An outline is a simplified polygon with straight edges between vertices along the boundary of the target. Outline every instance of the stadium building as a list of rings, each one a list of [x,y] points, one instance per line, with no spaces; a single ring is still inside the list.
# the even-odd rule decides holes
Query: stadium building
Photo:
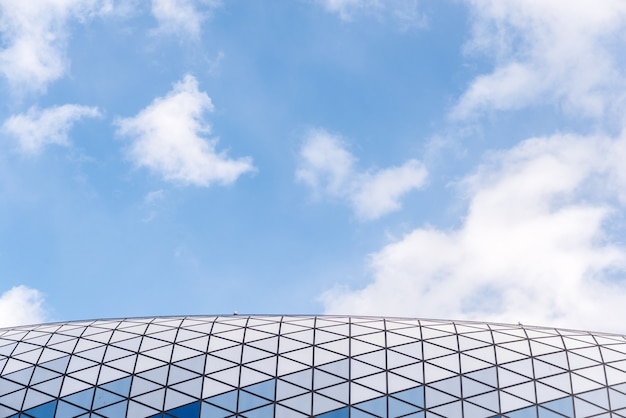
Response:
[[[313,417],[336,418],[408,417],[541,418],[626,417],[626,338],[619,335],[527,326],[472,322],[368,317],[322,316],[224,316],[216,317],[165,317],[59,323],[0,329],[0,417],[131,417],[226,418]]]

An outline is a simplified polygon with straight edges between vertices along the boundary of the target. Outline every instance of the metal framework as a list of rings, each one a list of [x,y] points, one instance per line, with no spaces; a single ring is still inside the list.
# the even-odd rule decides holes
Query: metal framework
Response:
[[[517,325],[394,318],[331,316],[236,316],[202,317],[194,316],[121,319],[48,324],[0,330],[0,417],[62,418],[69,417],[130,417],[227,418],[306,417],[343,418],[402,417],[541,418],[626,417],[626,338],[619,335]]]

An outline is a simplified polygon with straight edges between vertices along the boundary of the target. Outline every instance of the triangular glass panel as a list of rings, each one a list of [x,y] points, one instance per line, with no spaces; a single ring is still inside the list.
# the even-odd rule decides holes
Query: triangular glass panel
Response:
[[[494,388],[481,382],[469,378],[462,375],[461,379],[461,383],[463,392],[463,396],[466,398],[480,394],[492,391],[494,390]]]
[[[59,377],[37,384],[31,386],[32,388],[44,393],[48,394],[54,397],[56,397],[59,395],[63,381],[63,377]],[[0,385],[2,385],[2,382],[0,382]]]
[[[427,401],[429,409],[434,406],[440,405],[451,402],[455,401],[459,398],[449,394],[428,386],[425,386],[425,398]]]
[[[327,412],[323,414],[317,415],[316,418],[349,418],[349,409],[348,407],[344,407],[333,411]],[[277,417],[280,416],[284,416],[282,415],[276,415]],[[290,416],[288,415],[283,415],[286,416]]]
[[[393,332],[386,332],[387,343],[387,347],[393,347],[397,346],[416,342],[416,339],[412,337],[400,334]]]
[[[244,388],[242,389],[253,394],[267,399],[271,401],[275,398],[276,384],[276,379],[271,379],[266,381],[264,381]]]
[[[411,404],[420,408],[425,408],[424,397],[424,386],[419,386],[399,392],[393,394],[393,397],[403,401]]]
[[[371,382],[363,382],[367,385],[360,385],[354,382],[350,382],[350,389],[351,403],[357,403],[376,398],[381,396],[385,394],[386,390],[380,391],[376,391],[366,384]],[[379,387],[384,385],[378,385]]]
[[[500,399],[501,411],[510,417],[516,416],[525,416],[521,414],[521,412],[516,415],[513,411],[520,409],[525,409],[530,406],[534,403],[509,394],[505,392],[500,392]],[[536,411],[535,407],[533,405],[532,410],[532,414],[535,414],[535,415],[526,415],[526,416],[536,418]],[[525,412],[527,414],[531,412]]]
[[[34,418],[47,418],[54,417],[57,401],[54,400],[30,409],[25,412],[29,415]]]
[[[51,370],[56,371],[64,374],[70,359],[70,356],[64,353],[54,350],[48,349],[44,349],[43,353],[39,360],[39,366],[47,368]]]
[[[248,386],[253,384],[267,380],[274,377],[274,374],[268,375],[244,366],[240,371],[240,386],[245,387],[243,386]]]
[[[86,410],[79,407],[66,402],[60,399],[56,408],[56,417],[76,417],[86,412]]]
[[[426,364],[431,364],[454,372],[458,374],[460,373],[459,354],[453,354],[437,358],[431,359],[426,361]],[[488,363],[485,367],[491,366]]]
[[[456,376],[458,373],[448,370],[442,368],[428,363],[424,363],[424,382],[428,383],[440,380],[454,376]]]
[[[308,391],[308,389],[302,388],[293,384],[279,379],[277,382],[276,393],[276,400],[280,401],[281,400],[300,395]]]
[[[540,382],[536,382],[535,387],[536,387],[537,401],[538,403],[542,403],[547,402],[567,396],[569,393],[564,392],[556,389],[550,386],[544,384]]]
[[[204,399],[233,390],[234,388],[233,386],[214,380],[210,378],[204,378],[204,383],[202,387],[202,398]]]
[[[311,416],[312,396],[312,392],[285,400],[280,402],[285,406],[290,408],[298,412],[305,414],[310,417]],[[280,411],[279,407],[276,412]]]
[[[267,404],[272,402],[268,400],[249,393],[242,390],[239,393],[238,408],[239,412],[244,412]]]
[[[265,406],[245,412],[245,414],[241,417],[248,418],[270,418],[274,417],[274,404],[270,404]]]
[[[135,397],[132,399],[145,405],[149,405],[154,408],[159,410],[163,410],[165,391],[165,389],[158,389],[158,390],[141,395]]]
[[[194,372],[172,365],[169,368],[169,372],[167,380],[168,385],[171,385],[195,378],[200,376],[201,371],[198,373]]]
[[[118,402],[123,400],[124,398],[121,396],[105,390],[100,388],[96,388],[92,409],[98,409]]]
[[[608,392],[606,388],[604,388],[577,395],[580,398],[592,403],[597,406],[607,409],[609,409],[609,405]]]
[[[179,383],[171,386],[171,388],[176,390],[180,392],[191,396],[195,398],[200,399],[201,397],[203,377],[198,377],[181,383]]]
[[[388,393],[394,393],[402,391],[409,388],[414,387],[423,383],[423,381],[418,381],[405,378],[407,377],[400,376],[390,371],[387,375]]]
[[[611,408],[612,410],[616,410],[624,408],[626,408],[626,395],[610,388],[609,389],[609,396],[611,404]]]
[[[237,404],[238,392],[237,390],[233,390],[228,392],[215,396],[203,400],[209,402],[214,405],[235,413],[237,408]]]
[[[171,388],[167,388],[165,395],[165,402],[164,407],[166,411],[181,407],[181,406],[189,404],[198,400],[198,397],[193,397],[175,390]],[[200,387],[197,391],[199,392]]]
[[[607,412],[607,410],[585,401],[579,398],[575,397],[574,400],[574,407],[577,417],[588,417],[596,415]]]
[[[474,349],[478,348],[489,347],[493,350],[493,345],[492,341],[485,341],[473,338],[471,333],[464,335],[459,335],[458,338],[459,348],[461,351],[465,351]]]
[[[387,397],[380,397],[368,401],[352,405],[357,408],[363,411],[367,412],[374,415],[383,417],[387,416]],[[410,408],[412,407],[405,403],[399,401],[395,401],[405,405]]]
[[[409,414],[422,410],[413,405],[403,402],[392,397],[389,397],[387,401],[388,403],[388,416],[391,418],[403,417]]]
[[[355,408],[351,407],[350,410],[350,417],[353,418],[381,418],[374,415],[365,412]]]
[[[432,411],[444,417],[463,417],[462,403],[460,400],[458,401],[432,408],[429,408],[429,411]]]
[[[91,389],[84,390],[80,392],[75,393],[71,395],[63,397],[63,400],[85,409],[91,409],[91,407],[95,390],[94,388],[89,388]]]
[[[498,392],[492,391],[466,399],[469,402],[483,409],[488,410],[493,412],[490,416],[494,415],[500,408],[500,402]]]
[[[313,415],[317,415],[344,407],[346,406],[346,404],[332,399],[319,394],[314,392],[313,395]]]
[[[72,378],[66,375],[63,380],[63,384],[62,389],[60,395],[62,397],[78,392],[84,389],[92,387],[93,385]]]
[[[107,383],[100,386],[110,392],[126,397],[128,396],[130,392],[131,380],[131,376],[129,376],[124,378]]]
[[[568,417],[574,417],[573,402],[573,398],[569,396],[547,402],[542,404],[541,406],[547,408],[551,410],[559,413]]]
[[[349,383],[347,382],[338,385],[319,390],[317,392],[327,397],[342,403],[348,404],[350,400]]]
[[[448,347],[444,347],[428,342],[424,342],[423,347],[424,359],[427,360],[449,355],[456,355],[457,353],[456,348]]]
[[[118,403],[107,406],[96,411],[100,416],[109,417],[122,417],[131,416],[126,414],[127,409],[128,405],[128,401],[123,401]]]
[[[231,411],[227,411],[223,409],[208,403],[202,402],[200,416],[200,418],[223,418],[229,417],[233,414]]]
[[[142,378],[138,376],[134,376],[132,381],[132,385],[130,388],[130,396],[132,397],[149,392],[162,387],[162,385],[153,382]]]
[[[235,387],[239,386],[240,371],[240,367],[232,367],[234,368],[224,370],[214,373],[210,374],[209,377]]]
[[[485,409],[465,400],[462,404],[463,410],[463,417],[482,418],[494,417],[494,411]]]
[[[535,386],[531,381],[527,383],[521,384],[507,388],[506,387],[506,392],[510,394],[514,395],[522,399],[531,403],[536,403]]]
[[[218,357],[239,364],[241,363],[242,345],[238,345],[223,349],[211,352],[211,356]]]
[[[146,417],[151,416],[158,412],[157,410],[148,407],[140,403],[130,400],[128,403],[127,417],[142,418]]]

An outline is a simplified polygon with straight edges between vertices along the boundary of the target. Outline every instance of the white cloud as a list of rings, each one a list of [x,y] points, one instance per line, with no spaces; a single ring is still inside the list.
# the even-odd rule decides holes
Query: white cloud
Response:
[[[224,152],[216,152],[217,139],[208,140],[200,136],[210,134],[210,126],[204,122],[204,114],[213,110],[213,105],[208,95],[198,90],[197,80],[192,75],[186,75],[183,80],[175,84],[172,90],[164,97],[158,98],[134,117],[118,120],[118,133],[131,138],[131,144],[128,150],[129,157],[138,167],[145,167],[163,176],[164,179],[186,185],[208,186],[214,183],[231,184],[241,175],[254,170],[251,158],[229,159]]]
[[[40,110],[33,106],[24,114],[13,115],[3,123],[2,129],[17,140],[20,151],[27,154],[38,154],[46,145],[53,144],[68,146],[70,142],[68,138],[69,131],[76,121],[84,117],[98,117],[100,113],[97,108],[70,104]]]
[[[620,0],[602,0],[591,2],[584,0],[514,0],[510,1],[490,0],[468,0],[473,18],[473,37],[468,46],[469,51],[484,53],[493,58],[494,66],[492,73],[479,75],[474,79],[453,110],[453,116],[463,118],[485,110],[513,110],[536,104],[550,103],[571,113],[600,118],[609,112],[618,114],[623,107],[626,78],[622,57],[625,44],[623,34],[626,29],[626,3]]]
[[[203,12],[197,9],[197,5],[202,4],[209,10],[218,6],[220,1],[212,0],[197,1],[189,0],[152,0],[152,13],[159,25],[158,31],[163,32],[196,37],[200,34],[202,21],[207,17],[208,10]]]
[[[46,0],[28,1],[0,0],[0,34],[1,38],[0,59],[0,72],[9,82],[14,89],[26,91],[43,91],[49,83],[63,76],[67,70],[69,65],[65,56],[65,48],[68,36],[67,25],[70,19],[85,19],[90,16],[109,12],[112,7],[112,2],[104,0]]]
[[[300,152],[300,160],[296,175],[297,180],[308,184],[318,197],[323,194],[348,201],[359,218],[365,220],[375,219],[401,208],[400,198],[410,191],[422,187],[427,177],[427,171],[420,162],[412,159],[400,166],[374,171],[359,172],[356,167],[356,159],[346,148],[340,137],[319,129],[309,131]]]
[[[0,295],[0,327],[5,327],[41,323],[47,320],[47,318],[44,307],[44,299],[42,294],[37,290],[22,285],[14,287]]]
[[[375,314],[475,319],[611,329],[622,333],[625,329],[622,318],[626,315],[626,248],[617,237],[618,213],[626,204],[623,194],[626,180],[623,158],[626,153],[626,138],[557,136],[527,140],[509,151],[493,155],[490,161],[462,182],[468,194],[468,209],[461,226],[456,229],[439,229],[427,226],[416,229],[397,241],[387,245],[371,257],[372,282],[358,291],[338,286],[321,296],[327,313]]]
[[[401,23],[404,28],[413,27],[422,27],[426,25],[426,19],[419,9],[417,0],[318,0],[316,1],[330,13],[336,13],[343,21],[351,21],[356,15],[367,14],[382,17],[389,17]]]

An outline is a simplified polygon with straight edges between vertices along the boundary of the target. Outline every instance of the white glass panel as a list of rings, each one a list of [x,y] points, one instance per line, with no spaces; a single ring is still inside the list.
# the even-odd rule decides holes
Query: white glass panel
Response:
[[[278,376],[284,375],[298,371],[310,368],[310,365],[303,364],[290,359],[285,358],[283,357],[279,357],[278,362]]]
[[[313,379],[313,389],[315,390],[326,387],[338,384],[344,382],[345,380],[333,375],[320,370],[314,370]]]
[[[182,368],[172,365],[169,369],[169,374],[167,382],[169,386],[180,382],[194,378],[199,376],[198,374]]]
[[[376,398],[382,396],[383,393],[372,390],[369,386],[364,386],[351,382],[350,385],[350,389],[351,403],[357,403],[368,400]]]
[[[387,385],[386,372],[382,372],[377,374],[354,380],[355,382],[372,389],[382,393],[387,393]]]
[[[426,386],[425,391],[425,401],[426,407],[434,407],[446,403],[456,401],[458,398],[451,395],[440,391],[431,387]]]
[[[315,347],[314,352],[314,363],[316,366],[321,365],[339,360],[346,358],[347,354],[345,355],[338,354],[330,351]]]
[[[568,394],[572,393],[572,386],[569,373],[562,373],[564,374],[559,374],[555,376],[547,377],[541,379],[541,382],[560,390]]]
[[[552,387],[539,382],[536,383],[537,400],[539,403],[543,403],[557,399],[563,398],[569,394],[558,390]]]
[[[381,371],[381,369],[365,363],[357,361],[353,359],[350,359],[350,365],[351,369],[350,370],[351,378],[354,379],[358,378],[377,373]]]
[[[240,367],[235,367],[233,368],[224,370],[211,374],[209,377],[235,387],[239,387]]]
[[[204,384],[202,388],[202,398],[204,399],[233,390],[233,387],[222,382],[209,378],[204,378]]]
[[[165,410],[170,410],[186,404],[193,403],[191,402],[197,401],[197,398],[192,397],[187,394],[183,394],[175,390],[169,388],[166,390],[165,403]]]
[[[106,383],[128,376],[128,373],[103,365],[101,368],[100,373],[98,379],[98,384],[102,384]]]
[[[536,403],[535,386],[532,382],[526,383],[510,387],[506,389],[506,392],[510,394],[515,395],[529,402]]]
[[[285,381],[279,379],[277,382],[276,396],[276,400],[280,401],[281,400],[295,396],[300,395],[303,393],[307,392],[307,389],[302,388]]]
[[[277,356],[272,356],[272,357],[246,364],[246,366],[250,368],[272,376],[276,374]]]
[[[333,410],[346,406],[341,403],[326,397],[318,394],[313,394],[313,415],[321,414]]]

